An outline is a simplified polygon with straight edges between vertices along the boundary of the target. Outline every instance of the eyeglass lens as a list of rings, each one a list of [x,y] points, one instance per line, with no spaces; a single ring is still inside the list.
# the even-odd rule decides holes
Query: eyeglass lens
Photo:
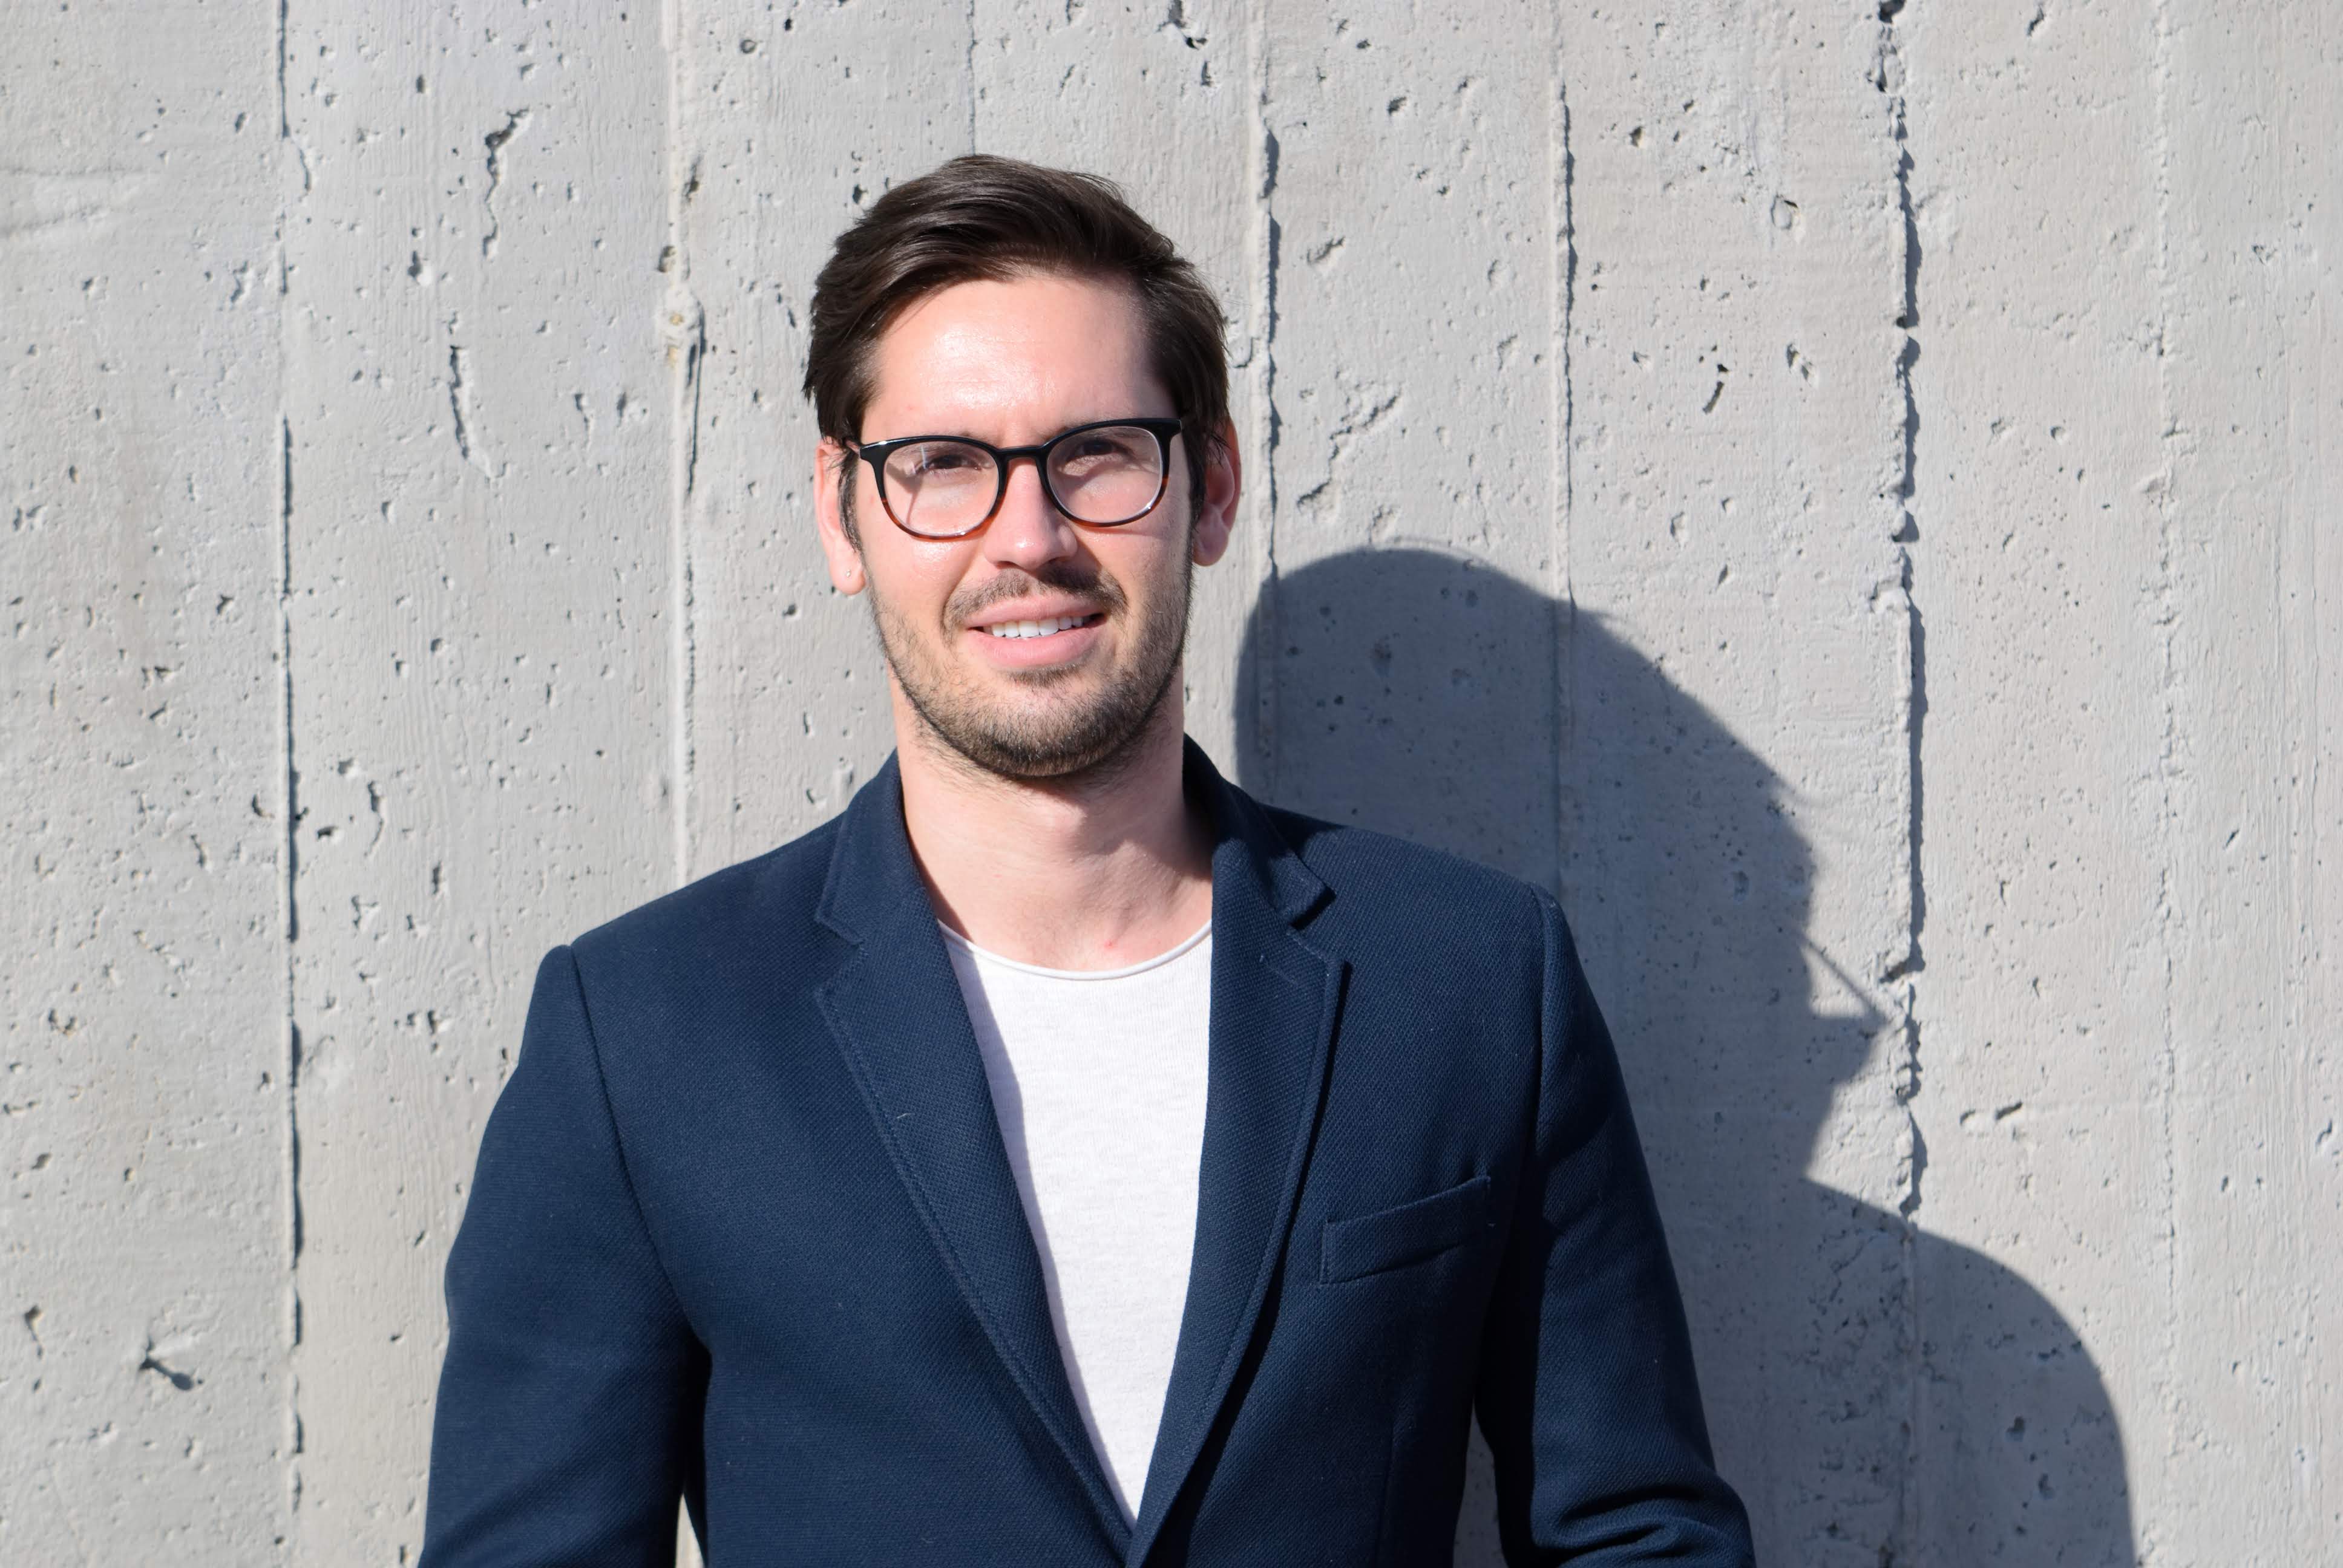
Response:
[[[1051,446],[1046,456],[1043,480],[1061,508],[1079,521],[1100,525],[1128,522],[1149,510],[1160,497],[1164,474],[1162,445],[1151,431],[1136,426],[1107,426],[1074,432]],[[883,497],[890,513],[904,528],[918,534],[947,536],[970,531],[983,521],[1001,490],[996,460],[985,447],[950,439],[934,439],[900,447],[886,456]]]

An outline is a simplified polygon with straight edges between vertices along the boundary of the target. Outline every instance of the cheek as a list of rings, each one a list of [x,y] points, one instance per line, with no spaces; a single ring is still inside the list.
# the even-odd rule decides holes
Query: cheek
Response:
[[[923,547],[900,537],[882,518],[880,522],[899,535],[896,540],[875,540],[865,526],[863,557],[873,593],[897,620],[924,630],[939,627],[945,608],[970,566],[967,552]]]
[[[1190,532],[1183,516],[1176,531],[1130,542],[1141,548],[1127,552],[1125,560],[1109,565],[1133,597],[1143,595],[1160,606],[1177,598],[1187,574]]]

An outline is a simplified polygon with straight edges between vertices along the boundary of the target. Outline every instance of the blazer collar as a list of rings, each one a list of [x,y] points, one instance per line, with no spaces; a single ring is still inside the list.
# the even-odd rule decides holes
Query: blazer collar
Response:
[[[1190,796],[1211,801],[1217,838],[1213,856],[1213,947],[1206,1119],[1199,1182],[1199,1211],[1188,1291],[1161,1421],[1125,1562],[1142,1565],[1191,1483],[1208,1485],[1211,1452],[1236,1414],[1230,1402],[1254,1350],[1265,1303],[1276,1284],[1323,1100],[1345,971],[1345,965],[1311,944],[1300,930],[1331,896],[1257,802],[1221,777],[1192,741],[1184,756]]]
[[[854,798],[843,818],[816,918],[858,950],[817,991],[818,1000],[863,1092],[875,1126],[945,1266],[1124,1561],[1141,1563],[1220,1422],[1277,1274],[1323,1094],[1344,966],[1312,947],[1298,930],[1331,895],[1257,803],[1222,777],[1192,741],[1182,754],[1185,787],[1212,814],[1214,928],[1206,1121],[1191,1277],[1161,1422],[1134,1526],[1126,1529],[1076,1405],[1049,1314],[1039,1258],[1007,1159],[972,1031],[903,822],[900,771],[893,758]]]
[[[1049,1313],[1040,1260],[1006,1155],[978,1045],[903,824],[899,765],[891,759],[853,799],[843,819],[815,918],[856,948],[814,995],[865,1101],[874,1127],[946,1271],[965,1299],[1042,1432],[1040,1446],[1058,1450],[1110,1548],[1120,1554],[1129,1536],[1072,1393]]]
[[[910,849],[903,819],[900,764],[892,754],[879,771],[852,797],[842,817],[816,916],[819,922],[850,941],[861,942],[872,929],[891,923],[900,914],[901,905],[915,897],[926,904],[925,887]]]

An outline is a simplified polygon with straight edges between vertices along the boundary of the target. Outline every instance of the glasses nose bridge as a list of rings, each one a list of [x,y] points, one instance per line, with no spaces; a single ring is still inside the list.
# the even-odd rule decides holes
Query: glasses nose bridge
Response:
[[[984,521],[989,524],[1005,504],[1015,465],[1020,459],[1031,460],[1042,497],[1053,511],[1071,519],[1071,515],[1061,501],[1050,481],[1048,470],[1048,455],[1057,442],[1053,441],[1021,447],[990,448],[999,474],[995,503]]]

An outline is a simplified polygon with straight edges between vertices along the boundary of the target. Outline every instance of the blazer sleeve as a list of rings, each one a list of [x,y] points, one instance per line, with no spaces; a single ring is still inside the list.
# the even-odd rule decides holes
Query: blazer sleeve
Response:
[[[1532,1145],[1486,1329],[1476,1403],[1495,1462],[1501,1543],[1509,1565],[1698,1563],[1708,1568],[1744,1568],[1755,1561],[1744,1507],[1713,1466],[1680,1298],[1611,1040],[1589,992],[1559,907],[1540,893],[1544,964]]]
[[[469,1202],[446,1271],[449,1339],[439,1385],[430,1460],[423,1568],[671,1567],[679,1498],[696,1463],[706,1361],[656,1256],[628,1175],[574,956],[558,947],[539,966],[518,1060],[485,1131]]]

